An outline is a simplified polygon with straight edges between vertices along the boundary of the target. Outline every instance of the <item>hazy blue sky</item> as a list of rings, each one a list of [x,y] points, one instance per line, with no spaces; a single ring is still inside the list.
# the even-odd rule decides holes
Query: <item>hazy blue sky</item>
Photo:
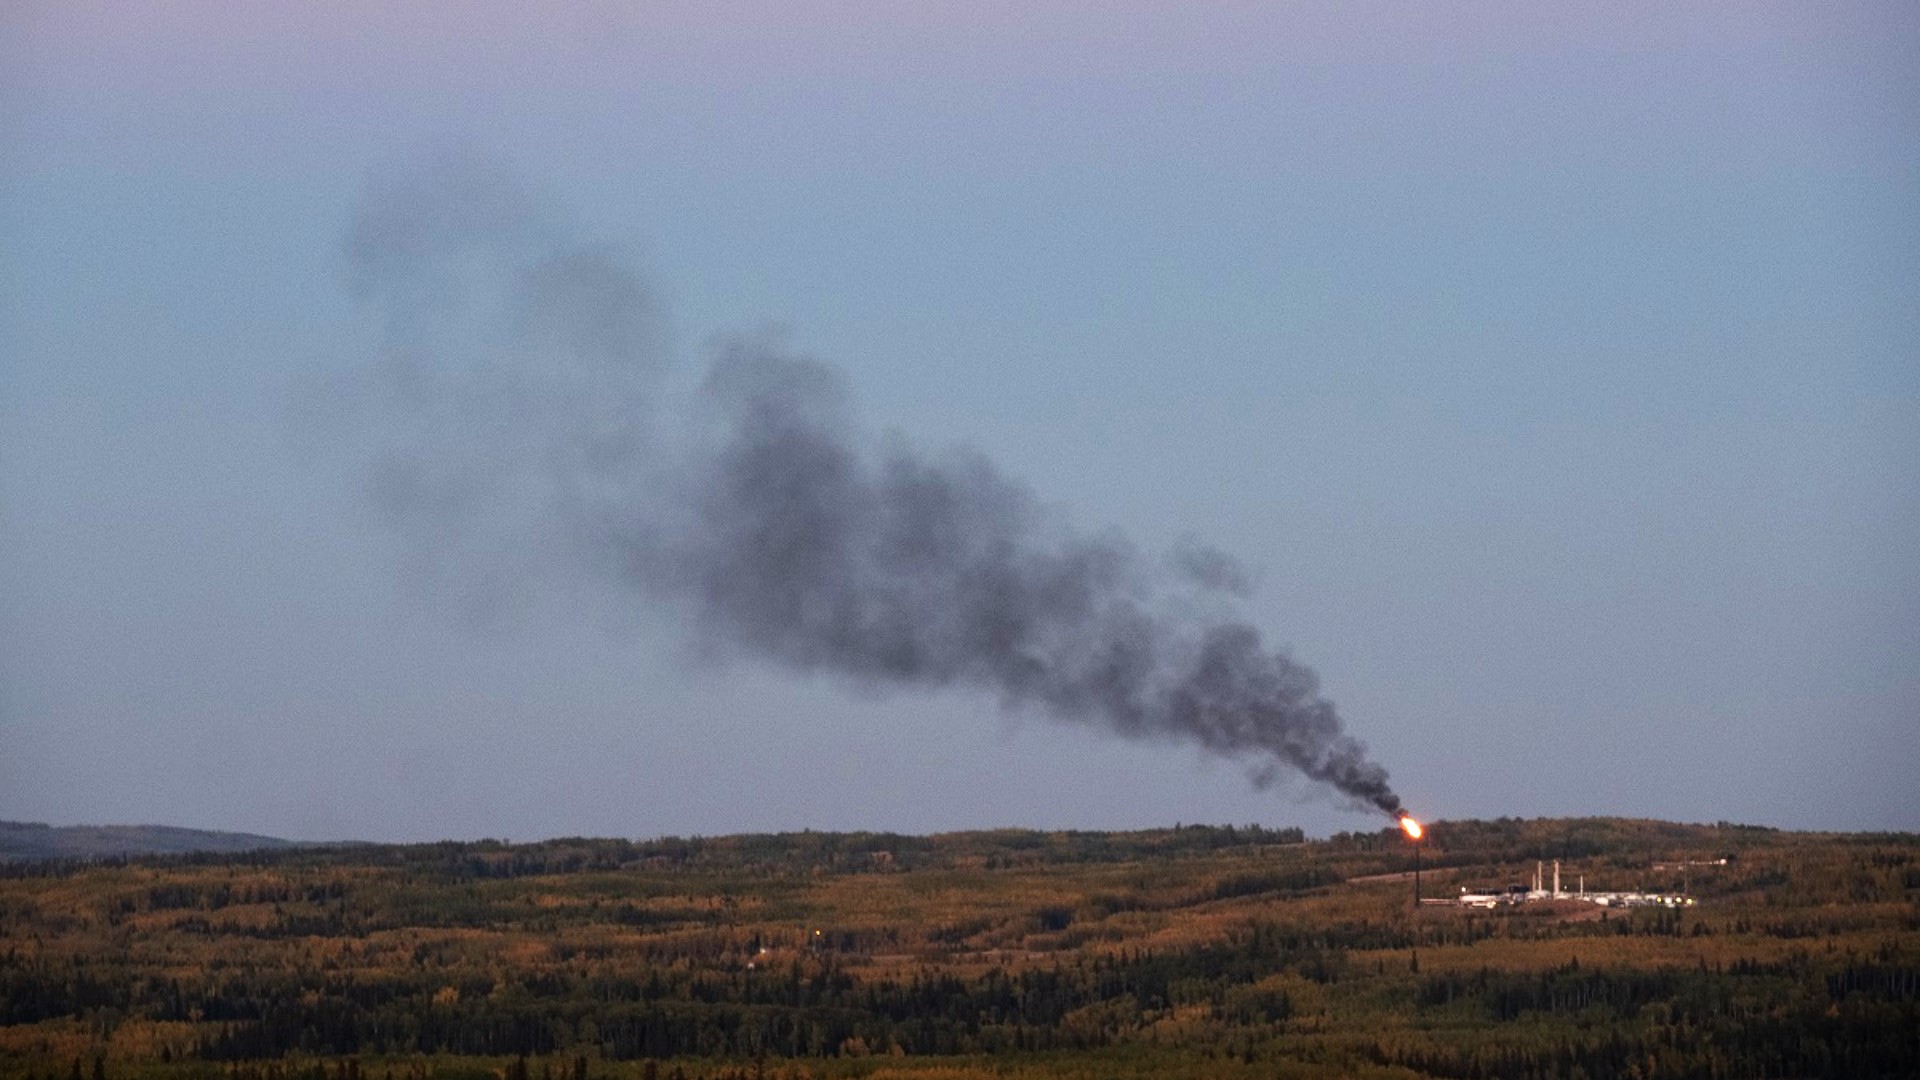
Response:
[[[524,589],[485,620],[462,608],[366,504],[362,422],[327,389],[378,351],[382,330],[350,293],[345,241],[367,185],[449,148],[515,169],[565,233],[633,260],[660,297],[663,349],[689,381],[719,335],[782,326],[792,347],[843,368],[866,426],[930,448],[971,445],[1085,530],[1112,529],[1157,552],[1192,534],[1237,555],[1257,582],[1244,614],[1310,666],[1415,811],[1438,817],[1609,814],[1821,828],[1920,828],[1920,9],[1909,3],[998,3],[166,4],[17,0],[0,7],[0,817],[56,822],[155,822],[316,838],[416,839],[832,828],[1129,827],[1192,821],[1300,824],[1315,833],[1380,824],[1303,783],[1258,793],[1236,766],[1179,745],[1134,743],[1003,711],[983,694],[875,692],[748,662],[696,665],[669,621],[577,582]]]

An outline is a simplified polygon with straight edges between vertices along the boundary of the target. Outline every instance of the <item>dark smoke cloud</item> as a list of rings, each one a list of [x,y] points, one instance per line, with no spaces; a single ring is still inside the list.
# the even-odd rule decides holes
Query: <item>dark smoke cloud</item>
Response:
[[[1077,533],[979,454],[963,449],[927,455],[897,436],[875,440],[858,425],[841,375],[763,335],[715,345],[711,366],[677,414],[693,417],[684,432],[659,429],[661,335],[653,295],[612,249],[575,243],[502,171],[455,157],[372,183],[347,245],[355,289],[381,318],[383,354],[372,381],[390,433],[375,456],[375,503],[427,559],[469,559],[490,575],[511,564],[531,575],[584,572],[621,583],[649,604],[673,611],[705,650],[741,654],[880,687],[967,687],[992,692],[1006,707],[1142,738],[1184,741],[1244,764],[1261,787],[1295,771],[1388,814],[1400,807],[1384,772],[1348,734],[1310,669],[1265,646],[1257,629],[1219,615],[1248,590],[1247,573],[1227,555],[1188,541],[1163,560],[1144,559],[1119,536]]]

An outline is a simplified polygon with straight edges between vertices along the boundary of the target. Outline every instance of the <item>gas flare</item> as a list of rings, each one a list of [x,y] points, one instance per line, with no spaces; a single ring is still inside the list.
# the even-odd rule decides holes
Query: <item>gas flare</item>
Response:
[[[1404,814],[1399,817],[1399,825],[1411,840],[1418,841],[1423,837],[1424,830],[1420,823],[1410,815]]]

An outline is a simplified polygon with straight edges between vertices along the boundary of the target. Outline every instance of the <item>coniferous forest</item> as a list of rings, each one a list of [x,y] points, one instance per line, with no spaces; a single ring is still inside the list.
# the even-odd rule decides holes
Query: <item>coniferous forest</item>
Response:
[[[1421,887],[1429,898],[1530,883],[1537,865],[1560,860],[1565,889],[1689,892],[1693,907],[1613,909],[1569,899],[1487,909],[1414,905],[1410,844],[1393,828],[1305,842],[1298,830],[1194,826],[1130,833],[826,834],[305,848],[85,861],[0,862],[0,1073],[43,1080],[200,1077],[230,1080],[541,1080],[884,1077],[1859,1077],[1920,1075],[1920,836],[1788,833],[1739,825],[1688,826],[1640,820],[1500,820],[1436,823],[1421,851]]]

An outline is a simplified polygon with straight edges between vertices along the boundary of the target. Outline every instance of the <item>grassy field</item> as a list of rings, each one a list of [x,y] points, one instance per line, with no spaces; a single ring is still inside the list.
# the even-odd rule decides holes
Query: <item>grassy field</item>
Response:
[[[317,849],[0,865],[0,1073],[36,1077],[224,1077],[232,1080],[675,1077],[1583,1077],[1912,1076],[1920,1073],[1920,836],[1807,834],[1638,820],[1437,822],[1422,851],[1427,896],[1530,880],[1536,860],[1559,860],[1592,889],[1692,891],[1691,909],[1618,911],[1565,902],[1490,910],[1413,906],[1410,849],[1394,828],[1303,843],[1297,831],[1192,827],[1133,833],[820,834]]]

